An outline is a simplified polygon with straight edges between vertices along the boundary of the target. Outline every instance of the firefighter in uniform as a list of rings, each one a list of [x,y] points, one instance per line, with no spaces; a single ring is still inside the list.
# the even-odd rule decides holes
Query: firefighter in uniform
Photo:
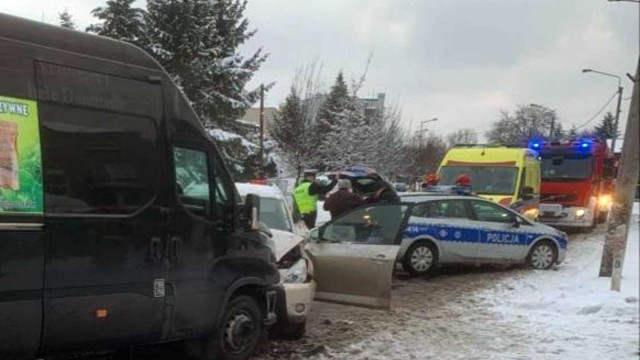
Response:
[[[328,185],[323,185],[316,182],[316,171],[312,170],[308,170],[304,172],[304,179],[296,188],[293,195],[295,201],[296,207],[308,229],[314,228],[316,224],[318,195],[323,195],[329,192],[337,183],[337,177],[332,180]]]

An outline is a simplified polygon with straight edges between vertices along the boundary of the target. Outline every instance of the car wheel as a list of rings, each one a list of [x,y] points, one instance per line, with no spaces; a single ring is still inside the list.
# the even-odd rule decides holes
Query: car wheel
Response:
[[[436,247],[430,242],[416,242],[410,246],[405,255],[402,263],[405,271],[414,276],[429,274],[435,267],[438,260],[438,255]]]
[[[555,245],[549,241],[545,240],[537,243],[534,246],[530,251],[528,258],[528,263],[532,268],[545,270],[551,268],[557,259],[557,251]]]
[[[276,336],[282,339],[287,340],[298,340],[302,338],[305,334],[306,330],[306,321],[301,323],[288,323],[278,324],[276,327]]]
[[[263,337],[262,313],[255,299],[248,296],[239,296],[232,299],[226,306],[220,327],[216,333],[203,341],[193,340],[187,343],[189,355],[195,358],[205,360],[223,359],[230,360],[240,360],[248,358],[253,353]]]

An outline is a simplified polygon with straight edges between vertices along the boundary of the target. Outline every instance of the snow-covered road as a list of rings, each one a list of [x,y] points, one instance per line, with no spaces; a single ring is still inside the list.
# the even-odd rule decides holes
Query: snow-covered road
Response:
[[[638,217],[635,215],[626,256],[622,291],[617,293],[609,291],[610,279],[598,278],[598,270],[604,237],[601,229],[591,234],[572,234],[566,261],[554,271],[534,271],[522,268],[476,267],[454,267],[442,269],[441,274],[431,279],[398,277],[394,281],[392,311],[382,311],[335,304],[316,302],[308,326],[307,336],[300,341],[277,341],[270,344],[264,353],[253,358],[257,360],[310,358],[314,359],[524,359],[638,359],[640,330],[639,313]]]

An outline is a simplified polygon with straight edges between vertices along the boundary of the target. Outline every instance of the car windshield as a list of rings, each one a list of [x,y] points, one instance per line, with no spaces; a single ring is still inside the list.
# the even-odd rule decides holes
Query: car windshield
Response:
[[[572,157],[550,156],[548,157],[543,157],[541,164],[541,169],[542,173],[541,178],[547,181],[566,181],[587,179],[590,178],[592,171],[592,157]]]
[[[479,194],[492,195],[509,195],[514,193],[516,179],[518,168],[514,167],[484,166],[445,166],[441,168],[440,175],[440,185],[455,185],[459,175],[465,174],[470,176],[471,180],[471,187],[473,191]]]
[[[267,225],[271,229],[273,229],[291,232],[292,230],[285,204],[282,199],[275,198],[261,197],[260,200],[260,221]]]

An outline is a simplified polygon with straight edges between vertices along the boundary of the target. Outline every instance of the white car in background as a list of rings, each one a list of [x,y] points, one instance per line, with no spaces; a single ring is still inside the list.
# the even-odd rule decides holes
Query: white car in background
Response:
[[[301,338],[304,334],[308,315],[314,298],[316,285],[313,279],[313,265],[304,252],[304,240],[308,234],[308,230],[302,221],[294,222],[291,211],[280,189],[274,186],[240,183],[236,183],[236,188],[243,199],[248,194],[257,194],[260,198],[260,211],[259,218],[271,231],[275,247],[275,257],[279,268],[281,280],[280,286],[276,288],[278,294],[277,305],[278,320],[275,329],[278,335],[291,339]]]

